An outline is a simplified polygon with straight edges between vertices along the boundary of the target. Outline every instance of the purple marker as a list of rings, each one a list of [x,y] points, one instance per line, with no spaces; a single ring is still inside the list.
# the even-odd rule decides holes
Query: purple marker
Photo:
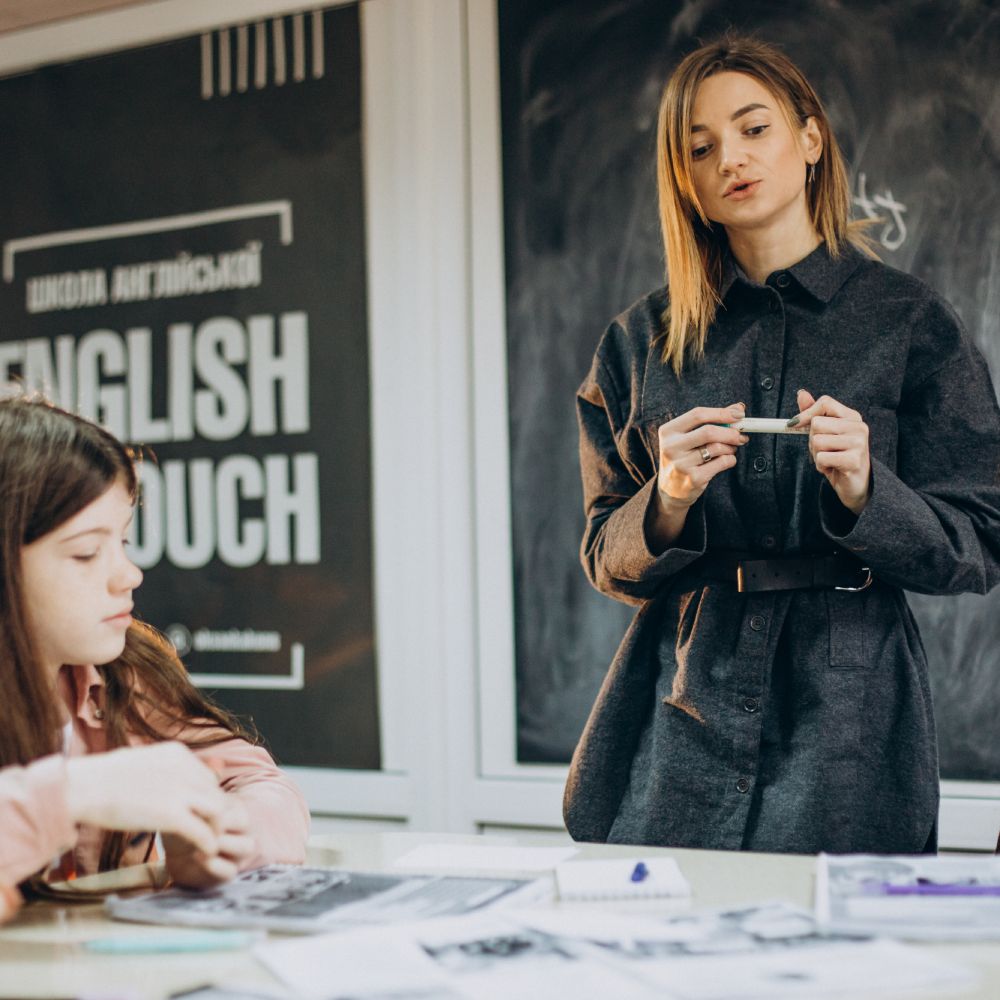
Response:
[[[890,896],[909,896],[913,895],[936,896],[1000,896],[1000,884],[971,884],[920,883],[906,885],[878,884],[874,886],[875,893]]]

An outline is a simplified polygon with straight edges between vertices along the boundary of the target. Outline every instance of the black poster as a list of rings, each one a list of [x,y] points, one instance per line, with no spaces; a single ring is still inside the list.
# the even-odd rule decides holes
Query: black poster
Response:
[[[168,633],[198,681],[231,709],[251,715],[282,764],[345,768],[380,767],[372,598],[369,408],[362,172],[359,15],[356,3],[57,66],[0,81],[0,232],[4,265],[0,289],[0,382],[18,378],[147,450],[132,555],[145,573],[136,613]]]
[[[661,88],[681,56],[732,26],[782,46],[820,92],[850,166],[855,217],[881,219],[871,230],[884,261],[925,280],[953,304],[998,378],[1000,374],[1000,168],[996,105],[1000,20],[990,0],[909,0],[782,3],[775,0],[707,0],[697,4],[660,0],[498,0],[499,22],[508,340],[517,703],[518,760],[529,763],[568,761],[632,610],[594,592],[583,575],[577,555],[584,524],[578,465],[575,396],[606,325],[640,296],[664,283],[654,167],[656,119]],[[943,777],[1000,781],[1000,683],[1000,591],[987,596],[909,597],[926,645],[939,730]]]

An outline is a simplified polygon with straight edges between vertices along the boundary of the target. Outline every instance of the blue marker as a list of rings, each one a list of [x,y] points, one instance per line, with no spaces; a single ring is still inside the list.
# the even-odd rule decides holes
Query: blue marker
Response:
[[[630,877],[631,881],[636,883],[644,881],[649,876],[649,871],[644,862],[640,861],[636,863]]]

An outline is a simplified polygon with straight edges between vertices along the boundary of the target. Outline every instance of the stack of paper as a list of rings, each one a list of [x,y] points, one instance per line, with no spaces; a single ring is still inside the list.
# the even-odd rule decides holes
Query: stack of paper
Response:
[[[820,924],[832,930],[919,940],[1000,940],[1000,857],[984,856],[966,857],[846,855],[840,856],[820,855],[817,873],[816,914]]]

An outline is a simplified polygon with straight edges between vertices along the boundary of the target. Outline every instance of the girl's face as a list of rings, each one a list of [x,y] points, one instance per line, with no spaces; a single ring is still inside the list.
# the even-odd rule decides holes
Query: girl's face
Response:
[[[124,545],[134,509],[126,488],[119,482],[59,527],[21,549],[21,567],[28,626],[43,667],[54,675],[62,664],[105,664],[122,653],[133,607],[132,592],[142,581],[142,573],[127,556]]]
[[[704,212],[711,221],[722,224],[729,231],[768,230],[781,237],[783,228],[812,227],[805,198],[806,165],[818,159],[822,141],[814,119],[810,118],[802,129],[792,130],[778,101],[764,85],[749,75],[728,71],[710,76],[698,86],[692,111],[692,127],[689,139],[692,158],[692,180]]]

